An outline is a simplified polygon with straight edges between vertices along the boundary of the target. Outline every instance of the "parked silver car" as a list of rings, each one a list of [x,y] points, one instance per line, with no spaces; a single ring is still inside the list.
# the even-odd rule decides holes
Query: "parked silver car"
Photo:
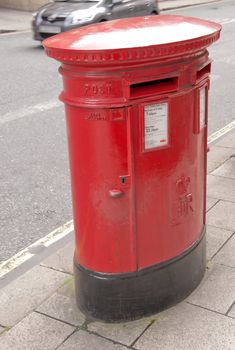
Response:
[[[32,22],[32,26],[34,34],[34,39],[42,41],[44,39],[55,34],[89,24],[94,23],[121,18],[155,14],[159,14],[158,0],[54,0],[42,7],[36,12],[33,15],[34,18]]]

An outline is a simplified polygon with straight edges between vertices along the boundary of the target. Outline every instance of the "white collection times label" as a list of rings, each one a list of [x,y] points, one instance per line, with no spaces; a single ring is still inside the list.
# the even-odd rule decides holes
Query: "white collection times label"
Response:
[[[205,87],[200,89],[200,129],[204,127],[206,122],[206,107],[207,91]]]
[[[145,150],[150,150],[150,149],[164,146],[168,145],[168,103],[160,103],[158,104],[148,105],[144,107],[144,146]]]

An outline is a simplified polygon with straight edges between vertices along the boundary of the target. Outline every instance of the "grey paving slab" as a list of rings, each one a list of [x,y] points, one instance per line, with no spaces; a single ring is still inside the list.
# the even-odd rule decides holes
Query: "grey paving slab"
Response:
[[[153,318],[144,318],[139,320],[131,322],[116,324],[107,324],[99,322],[95,322],[88,325],[88,330],[98,333],[98,334],[110,339],[121,342],[121,343],[126,345],[130,345],[137,339],[147,326],[151,323],[152,319]]]
[[[73,333],[75,328],[71,326],[53,319],[47,317],[34,312],[33,312],[14,327],[0,337],[0,349],[5,350],[23,350],[21,349],[30,350],[53,350],[63,342],[69,335]]]
[[[213,207],[218,200],[219,199],[210,198],[212,197],[207,197],[206,210],[207,211],[208,211],[212,208],[210,207]]]
[[[210,152],[208,153],[207,164],[207,172],[210,173],[222,164],[228,159],[229,159],[231,155],[235,152],[235,147],[234,149],[223,147],[211,146],[210,148]]]
[[[235,301],[234,304],[232,308],[228,314],[229,317],[231,317],[235,318]]]
[[[220,228],[208,225],[207,226],[207,233],[206,237],[207,245],[207,259],[210,260],[217,252],[226,241],[232,236],[233,232],[233,231]]]
[[[75,333],[58,348],[58,350],[124,350],[128,349],[124,346],[117,344],[115,344],[111,341],[104,339],[100,337],[81,330],[80,330]]]
[[[45,300],[70,276],[41,266],[37,266],[32,269],[12,282],[4,288],[0,290],[0,324],[4,326],[12,326],[19,321],[31,311],[40,305]]]
[[[222,138],[221,139],[221,140],[216,143],[216,146],[220,146],[225,147],[235,148],[235,132],[233,131],[231,132]]]
[[[215,264],[213,267],[211,272],[207,278],[187,299],[187,301],[195,305],[198,305],[209,309],[215,311],[225,314],[228,310],[234,300],[235,294],[235,269],[223,265]]]
[[[65,283],[56,291],[60,294],[69,297],[74,298],[75,296],[74,278],[73,276],[72,276],[65,281]]]
[[[208,175],[207,179],[208,179],[207,194],[209,197],[230,201],[235,202],[235,179],[226,178],[220,176]]]
[[[182,303],[158,315],[156,322],[147,330],[134,346],[136,348],[142,350],[222,350],[234,350],[235,338],[235,320],[219,314],[186,303]]]
[[[75,297],[74,286],[73,279],[67,284],[61,288],[53,295],[36,309],[38,311],[55,318],[69,323],[76,326],[81,325],[85,322],[85,317],[82,313],[77,307]]]
[[[218,253],[213,260],[217,263],[232,267],[234,267],[235,269],[235,235],[233,235],[233,236],[224,246]],[[234,292],[234,296],[235,298],[235,294]]]
[[[207,224],[218,227],[226,229],[233,231],[235,231],[235,203],[231,202],[219,201],[207,214]]]
[[[62,321],[68,322],[69,324],[77,326],[81,326],[85,321],[85,317],[77,307],[76,305],[75,298],[71,298],[58,294],[60,293],[56,293],[37,309],[37,311],[38,311],[49,316],[53,317]]]
[[[57,252],[46,259],[40,264],[43,266],[45,266],[56,269],[56,270],[63,271],[68,273],[73,274],[73,265],[74,245],[74,241],[71,242],[67,244],[62,248],[57,251]]]
[[[232,157],[229,159],[222,165],[218,168],[212,172],[212,175],[222,176],[235,179],[235,157]]]

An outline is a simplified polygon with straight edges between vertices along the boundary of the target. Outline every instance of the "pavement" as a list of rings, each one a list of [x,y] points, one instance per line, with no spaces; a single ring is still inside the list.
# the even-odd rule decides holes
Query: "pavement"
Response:
[[[187,7],[197,5],[205,4],[222,1],[223,0],[160,0],[159,4],[160,6],[160,10],[162,11],[174,9],[179,8]]]
[[[30,12],[10,9],[2,8],[0,3],[0,34],[6,32],[31,30],[32,13]],[[183,7],[187,7],[195,5],[205,4],[214,2],[223,1],[221,0],[160,0],[159,4],[160,6],[160,10],[163,11]]]
[[[131,322],[115,324],[107,324],[100,322],[93,322],[85,317],[77,308],[75,301],[72,263],[73,259],[74,244],[71,240],[64,246],[17,278],[0,290],[0,350],[57,350],[123,350],[127,349],[150,350],[235,350],[235,344],[235,196],[235,128],[211,145],[208,155],[207,223],[207,269],[204,279],[198,287],[187,299],[175,306],[156,315]]]
[[[30,12],[16,10],[3,8],[0,5],[0,34],[3,33],[29,30],[31,29],[32,13]]]

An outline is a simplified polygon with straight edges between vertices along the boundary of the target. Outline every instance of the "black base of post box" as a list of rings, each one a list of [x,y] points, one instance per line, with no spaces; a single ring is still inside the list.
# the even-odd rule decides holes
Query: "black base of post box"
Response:
[[[205,227],[199,240],[193,246],[182,254],[168,261],[133,273],[115,274],[97,273],[86,269],[74,262],[75,286],[77,305],[88,318],[99,320],[106,322],[117,322],[133,320],[159,312],[169,307],[174,305],[189,295],[198,285],[203,277],[206,267],[206,262]]]

